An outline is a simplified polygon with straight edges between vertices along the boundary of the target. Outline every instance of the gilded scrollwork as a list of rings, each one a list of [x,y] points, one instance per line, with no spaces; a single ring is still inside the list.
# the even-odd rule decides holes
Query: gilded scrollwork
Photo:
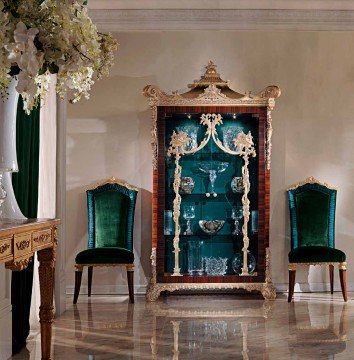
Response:
[[[331,265],[333,266],[338,265],[338,268],[341,270],[346,270],[347,262],[302,262],[300,263],[289,263],[288,267],[289,271],[296,271],[298,265],[299,266],[327,266]]]
[[[156,170],[157,168],[158,151],[157,140],[157,107],[156,105],[152,105],[151,107],[152,115],[152,119],[151,138],[152,155],[153,161],[152,159],[153,165],[153,169]]]
[[[272,136],[273,130],[271,112],[271,108],[269,105],[267,108],[267,118],[266,137],[266,169],[269,170],[270,170],[271,162],[271,158],[272,144],[271,139],[272,141]]]
[[[6,269],[8,269],[14,271],[21,271],[27,268],[31,261],[32,261],[32,257],[28,257],[28,258],[13,261],[9,263],[6,263]]]
[[[95,183],[93,187],[90,187],[86,189],[89,190],[93,190],[98,187],[107,184],[117,184],[122,186],[130,190],[139,191],[139,189],[135,186],[130,184],[124,180],[116,178],[117,177],[112,176],[112,177],[105,179]]]
[[[35,237],[33,237],[33,242],[42,243],[46,242],[47,240],[51,239],[51,234],[49,233],[43,233],[45,234],[41,234]]]
[[[268,295],[272,293],[272,287],[262,282],[256,283],[157,283],[149,288],[147,292],[147,300],[151,302],[156,301],[160,295],[160,293],[166,291],[170,292],[181,291],[196,291],[221,290],[230,290],[243,289],[250,292],[255,291],[261,292],[264,297],[268,300],[274,299]]]
[[[151,256],[150,256],[152,272],[149,284],[147,289],[146,296],[147,300],[150,301],[154,301],[158,298],[159,294],[157,296],[155,300],[153,300],[154,298],[155,291],[157,280],[156,261],[156,247],[153,247],[152,249]]]
[[[28,239],[24,240],[23,240],[17,243],[16,244],[17,250],[22,251],[28,248],[29,248],[30,244],[31,241]]]
[[[265,282],[262,292],[263,297],[267,300],[275,300],[276,298],[276,290],[273,284],[271,276],[271,267],[270,262],[271,264],[270,257],[270,249],[268,248],[266,249],[266,253]]]
[[[257,94],[257,97],[261,98],[270,99],[275,99],[281,96],[281,91],[279,87],[274,85],[266,87],[264,90],[263,90]]]
[[[193,90],[198,89],[203,89],[199,92],[192,93],[188,92],[181,94],[177,91],[174,91],[170,94],[165,93],[156,86],[148,85],[143,89],[143,93],[149,100],[149,105],[152,111],[152,125],[151,138],[153,158],[153,168],[157,170],[157,106],[209,106],[218,105],[241,106],[258,106],[267,107],[270,117],[270,111],[275,107],[275,99],[281,95],[280,87],[272,85],[267,87],[258,93],[254,95],[249,92],[244,94],[236,92],[229,88],[229,82],[222,79],[216,69],[217,66],[210,60],[204,73],[199,80],[196,80],[187,86]],[[271,137],[272,131],[271,118],[268,118],[267,127],[267,170],[270,166],[271,146]],[[224,93],[225,88],[229,91]]]
[[[336,189],[336,188],[324,182],[319,181],[319,180],[312,176],[308,177],[303,181],[297,183],[287,188],[287,191],[292,190],[294,190],[301,186],[308,184],[318,184],[326,187],[329,189],[337,190]]]
[[[7,250],[10,248],[10,244],[6,243],[1,245],[0,246],[0,254],[2,254]]]

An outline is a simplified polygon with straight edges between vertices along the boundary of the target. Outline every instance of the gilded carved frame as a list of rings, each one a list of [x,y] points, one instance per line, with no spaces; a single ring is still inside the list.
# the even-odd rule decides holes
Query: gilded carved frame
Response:
[[[167,94],[156,86],[148,85],[143,89],[143,93],[148,99],[151,112],[151,118],[152,122],[151,135],[152,157],[153,170],[157,170],[158,153],[157,126],[157,110],[159,106],[236,106],[259,107],[267,107],[266,141],[265,142],[266,170],[270,170],[271,160],[271,143],[273,130],[271,113],[275,106],[275,99],[281,95],[281,91],[279,87],[273,85],[267,87],[260,92],[254,95],[249,92],[245,94],[240,94],[233,91],[228,87],[229,82],[222,80],[216,70],[216,65],[210,61],[207,67],[205,73],[200,80],[196,80],[188,86],[193,89],[201,86],[205,89],[199,95],[191,96],[186,93],[181,94],[177,91],[173,91],[172,94]],[[274,300],[276,296],[276,292],[271,279],[270,268],[270,253],[269,248],[266,249],[265,270],[265,282],[257,283],[157,283],[156,258],[156,247],[153,245],[151,255],[152,275],[146,296],[148,301],[156,301],[162,291],[193,290],[245,289],[248,291],[260,291],[266,300]],[[234,97],[229,97],[221,91],[226,87],[234,94]],[[180,201],[177,196],[175,200],[176,202]],[[175,183],[174,188],[179,184]]]

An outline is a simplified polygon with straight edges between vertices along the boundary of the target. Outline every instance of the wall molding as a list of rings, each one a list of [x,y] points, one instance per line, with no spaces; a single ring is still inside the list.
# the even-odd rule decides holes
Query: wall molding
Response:
[[[93,20],[102,31],[110,31],[114,32],[125,31],[162,31],[207,30],[242,31],[247,30],[290,31],[354,31],[354,9],[345,10],[337,9],[93,9],[89,11]]]
[[[148,0],[91,0],[87,3],[90,9],[175,9],[317,9],[328,10],[332,9],[341,10],[354,10],[354,4],[352,1],[344,0],[288,0],[219,0],[192,0]]]

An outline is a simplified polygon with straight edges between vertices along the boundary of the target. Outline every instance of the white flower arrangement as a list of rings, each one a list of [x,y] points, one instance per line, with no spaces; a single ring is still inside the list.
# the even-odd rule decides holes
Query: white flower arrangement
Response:
[[[117,43],[111,35],[100,33],[88,15],[87,2],[83,0],[0,0],[0,94],[3,98],[7,98],[7,90],[12,76],[17,76],[18,82],[16,89],[22,96],[24,103],[24,109],[28,114],[38,103],[40,98],[43,103],[48,88],[49,74],[57,74],[56,91],[63,98],[68,89],[73,90],[72,102],[78,102],[83,95],[87,100],[94,80],[108,75],[109,69],[113,64],[113,54],[117,47]]]

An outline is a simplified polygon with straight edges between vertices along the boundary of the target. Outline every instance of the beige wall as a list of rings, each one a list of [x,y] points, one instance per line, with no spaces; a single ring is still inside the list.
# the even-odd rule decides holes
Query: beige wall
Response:
[[[337,246],[346,252],[350,265],[354,254],[351,245],[354,239],[354,62],[354,33],[304,32],[174,32],[148,33],[132,32],[117,34],[120,46],[110,78],[98,82],[92,92],[91,100],[69,106],[67,140],[67,276],[68,290],[72,291],[74,278],[73,267],[75,254],[86,247],[87,235],[87,217],[85,191],[87,185],[97,180],[113,175],[124,179],[141,188],[137,204],[134,243],[137,269],[135,277],[135,284],[145,286],[150,269],[149,264],[151,237],[151,201],[152,179],[150,144],[150,114],[146,100],[142,95],[142,89],[147,84],[155,84],[166,91],[186,89],[186,85],[201,75],[204,65],[211,59],[216,63],[223,78],[231,80],[231,87],[241,92],[251,90],[256,92],[271,84],[280,85],[283,94],[278,100],[273,116],[274,125],[271,192],[271,242],[273,279],[280,289],[286,288],[287,276],[287,254],[289,250],[289,232],[287,203],[284,191],[287,186],[312,175],[339,188],[337,204],[336,233]],[[126,274],[118,270],[99,269],[94,276],[94,291],[121,291],[126,283]],[[321,289],[328,278],[327,272],[318,268],[299,272],[298,279],[305,290],[310,282],[311,289]],[[348,278],[354,290],[353,271],[350,266]]]

